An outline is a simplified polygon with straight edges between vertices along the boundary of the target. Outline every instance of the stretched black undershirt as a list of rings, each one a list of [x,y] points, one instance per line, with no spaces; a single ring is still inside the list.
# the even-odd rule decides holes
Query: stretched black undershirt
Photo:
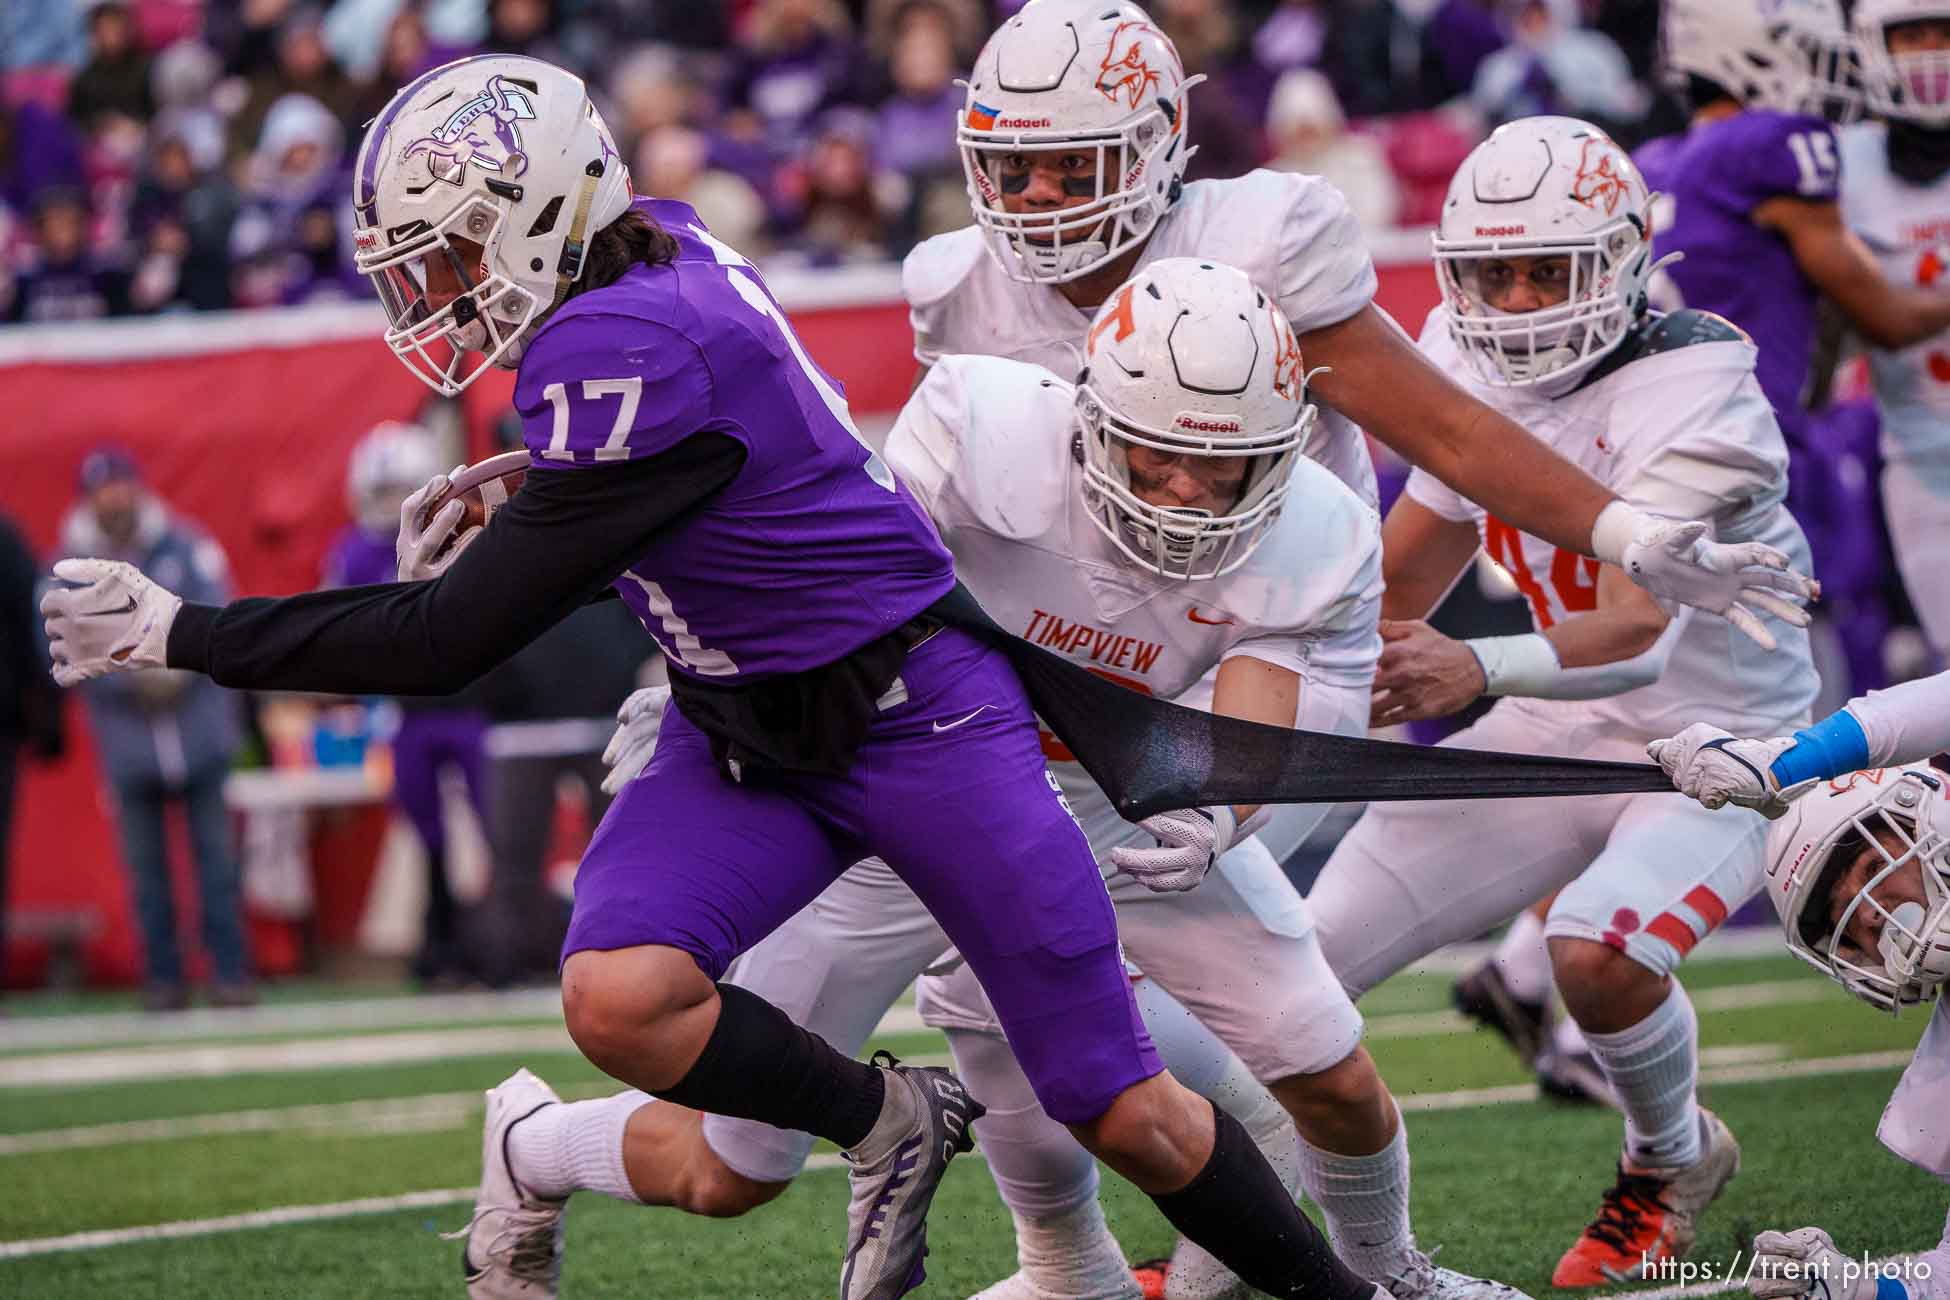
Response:
[[[275,599],[245,598],[220,606],[184,603],[172,627],[167,650],[168,666],[203,672],[227,687],[397,695],[442,694],[458,689],[520,650],[575,609],[597,597],[663,530],[727,486],[745,464],[746,448],[728,435],[703,431],[652,457],[587,468],[531,470],[521,488],[443,575],[431,581],[358,586]]]

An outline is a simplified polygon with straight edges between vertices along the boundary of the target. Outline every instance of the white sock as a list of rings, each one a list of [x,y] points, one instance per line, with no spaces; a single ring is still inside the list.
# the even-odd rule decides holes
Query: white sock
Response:
[[[1695,1092],[1698,1066],[1696,1014],[1682,986],[1674,979],[1669,997],[1639,1023],[1616,1033],[1586,1033],[1585,1038],[1600,1067],[1618,1095],[1626,1122],[1626,1154],[1633,1164],[1669,1168],[1691,1165],[1700,1158],[1700,1130]]]
[[[1347,1156],[1325,1151],[1303,1140],[1300,1144],[1302,1186],[1323,1211],[1332,1245],[1343,1260],[1362,1277],[1383,1285],[1415,1244],[1409,1217],[1410,1166],[1404,1121],[1397,1106],[1397,1132],[1385,1148],[1369,1156]]]
[[[508,1129],[507,1150],[516,1179],[528,1191],[547,1200],[564,1199],[576,1190],[588,1190],[633,1203],[639,1202],[624,1169],[624,1134],[630,1115],[655,1099],[634,1089],[603,1099],[546,1106]]]
[[[1567,1014],[1559,1014],[1556,1018],[1553,1027],[1554,1046],[1561,1055],[1573,1056],[1588,1050],[1588,1044],[1582,1029],[1572,1017]]]
[[[1074,1210],[1050,1218],[1014,1215],[1019,1263],[1023,1274],[1038,1290],[1053,1296],[1121,1296],[1137,1292],[1120,1244],[1108,1227],[1100,1204],[1094,1196]]]
[[[1513,996],[1529,1002],[1543,1002],[1548,997],[1551,985],[1551,966],[1542,922],[1527,908],[1513,919],[1492,958],[1494,965]]]

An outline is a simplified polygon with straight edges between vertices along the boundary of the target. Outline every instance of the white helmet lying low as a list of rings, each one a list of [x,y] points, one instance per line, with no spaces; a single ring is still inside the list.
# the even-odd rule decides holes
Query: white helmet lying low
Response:
[[[1174,46],[1137,6],[1125,0],[1033,0],[993,34],[976,59],[957,133],[974,216],[985,234],[989,251],[1006,274],[1023,282],[1058,283],[1085,276],[1145,240],[1179,194],[1192,149],[1186,143],[1186,91],[1201,78],[1186,77]],[[1090,201],[1052,211],[1008,212],[1003,195],[1026,175],[1025,160],[1073,155],[1094,167],[1079,196]]]
[[[1177,579],[1215,578],[1243,565],[1278,517],[1287,495],[1294,466],[1318,413],[1307,401],[1301,349],[1284,312],[1236,268],[1200,259],[1176,258],[1153,262],[1111,296],[1090,327],[1076,396],[1084,470],[1083,491],[1092,521],[1126,556],[1155,573]],[[1133,446],[1179,456],[1247,459],[1238,497],[1224,513],[1149,504],[1134,493],[1128,456]]]
[[[1950,794],[1944,773],[1916,767],[1864,770],[1817,785],[1794,801],[1769,831],[1766,892],[1782,922],[1789,950],[1828,974],[1865,1002],[1888,1011],[1932,999],[1950,976]],[[1876,953],[1844,940],[1850,925],[1861,917],[1881,924]],[[1836,896],[1845,876],[1853,887],[1846,897]],[[1920,873],[1920,898],[1909,868]]]
[[[1567,387],[1622,342],[1647,305],[1647,287],[1653,271],[1650,200],[1645,182],[1627,152],[1597,127],[1571,117],[1539,116],[1506,123],[1473,150],[1452,179],[1433,240],[1445,322],[1457,346],[1486,384],[1525,387],[1549,380]],[[1515,258],[1561,257],[1569,261],[1569,293],[1564,303],[1518,314],[1491,307],[1481,279],[1485,266]]]
[[[1866,107],[1884,117],[1907,121],[1929,128],[1950,127],[1950,50],[1921,50],[1892,55],[1888,42],[1888,28],[1909,22],[1950,20],[1950,0],[1855,0],[1853,29]]]
[[[541,60],[516,55],[479,55],[425,73],[398,92],[370,126],[358,156],[354,180],[355,265],[375,283],[390,320],[385,340],[409,370],[442,395],[457,395],[491,365],[512,369],[518,363],[530,332],[562,300],[581,273],[587,238],[622,216],[632,200],[629,176],[580,78]],[[427,259],[438,259],[464,293],[436,311],[428,300]],[[455,239],[480,246],[479,258],[460,256]],[[484,353],[483,360],[468,369],[469,352]]]

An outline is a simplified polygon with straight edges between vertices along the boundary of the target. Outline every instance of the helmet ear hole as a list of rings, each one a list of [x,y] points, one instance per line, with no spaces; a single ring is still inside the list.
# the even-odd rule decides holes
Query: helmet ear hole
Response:
[[[539,238],[552,232],[560,215],[564,201],[564,196],[558,195],[550,200],[538,215],[527,231],[527,238]],[[545,263],[537,258],[532,269],[539,271]]]

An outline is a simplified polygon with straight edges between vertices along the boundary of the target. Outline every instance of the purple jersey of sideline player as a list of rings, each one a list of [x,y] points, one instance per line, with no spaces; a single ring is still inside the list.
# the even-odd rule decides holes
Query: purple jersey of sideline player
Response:
[[[676,528],[667,530],[614,584],[678,670],[714,679],[796,672],[834,662],[917,615],[953,587],[952,561],[924,512],[858,435],[837,385],[803,352],[783,313],[746,259],[710,235],[693,209],[679,201],[638,199],[637,206],[677,239],[681,250],[670,274],[631,273],[600,294],[572,299],[538,332],[522,362],[515,398],[533,463],[544,470],[591,466],[654,455],[699,432],[726,433],[744,445],[748,459],[732,483]],[[754,618],[754,591],[768,594],[776,613]],[[629,373],[609,376],[620,354]],[[780,419],[780,409],[797,409],[800,419]]]
[[[1754,224],[1750,214],[1760,204],[1777,196],[1832,203],[1838,197],[1839,167],[1835,136],[1821,118],[1759,109],[1750,109],[1643,145],[1634,156],[1651,189],[1672,201],[1671,225],[1654,233],[1656,253],[1683,252],[1686,257],[1667,269],[1689,306],[1721,314],[1752,337],[1758,349],[1757,375],[1790,445],[1803,441],[1808,423],[1803,401],[1815,345],[1817,291],[1801,270],[1782,235]]]
[[[328,549],[323,568],[323,585],[329,587],[349,587],[391,582],[395,580],[397,567],[394,538],[373,533],[353,522],[342,529]]]

